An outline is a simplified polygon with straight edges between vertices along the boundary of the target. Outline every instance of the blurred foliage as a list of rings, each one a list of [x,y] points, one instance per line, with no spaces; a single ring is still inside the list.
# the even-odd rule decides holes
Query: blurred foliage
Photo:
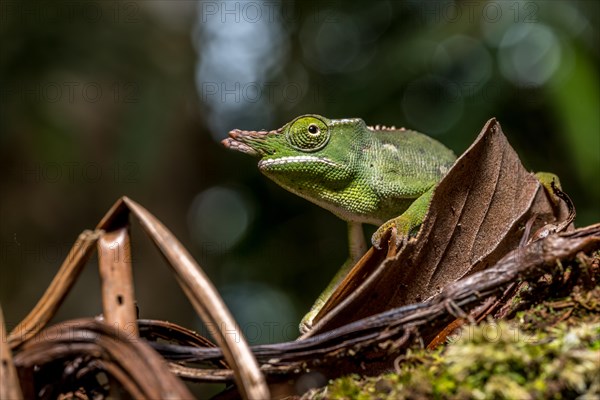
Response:
[[[578,211],[577,226],[600,221],[600,147],[598,31],[599,5],[593,1],[421,2],[415,1],[341,2],[306,2],[70,1],[47,2],[29,1],[2,1],[0,11],[0,169],[0,299],[10,327],[17,323],[43,292],[78,233],[96,224],[119,196],[128,195],[149,209],[179,237],[222,291],[254,343],[294,339],[297,322],[347,256],[345,224],[332,215],[276,186],[260,175],[253,159],[224,150],[219,142],[231,128],[277,128],[300,114],[317,113],[333,118],[362,116],[369,124],[403,125],[433,135],[460,154],[474,139],[487,119],[497,117],[528,170],[551,170],[560,176],[565,190],[572,196]],[[160,257],[134,224],[133,261],[141,318],[165,318],[199,329],[192,310]],[[97,273],[90,267],[61,312],[61,318],[100,313]]]

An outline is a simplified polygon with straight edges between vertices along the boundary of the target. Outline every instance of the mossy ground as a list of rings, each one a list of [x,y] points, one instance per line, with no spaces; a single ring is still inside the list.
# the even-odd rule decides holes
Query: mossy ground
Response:
[[[567,266],[564,273],[543,279],[534,285],[525,285],[513,300],[504,320],[496,321],[488,320],[477,325],[466,326],[448,340],[446,345],[433,351],[413,349],[396,359],[395,371],[374,377],[348,376],[330,381],[329,386],[305,394],[304,399],[416,399],[443,398],[472,399],[571,399],[600,399],[600,299],[599,270],[600,254],[596,253],[595,257],[580,259],[576,274]]]

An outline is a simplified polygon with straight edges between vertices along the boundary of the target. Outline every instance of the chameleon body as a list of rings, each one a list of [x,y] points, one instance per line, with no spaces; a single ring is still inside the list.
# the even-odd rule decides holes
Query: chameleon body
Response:
[[[394,127],[368,126],[360,118],[340,119],[330,119],[317,115],[303,115],[276,130],[258,131],[232,130],[223,142],[226,147],[260,158],[258,168],[265,175],[284,188],[330,211],[349,224],[350,260],[345,264],[302,323],[301,330],[309,329],[313,318],[348,270],[367,251],[361,224],[366,223],[380,226],[372,238],[372,245],[379,247],[388,230],[395,229],[397,244],[405,239],[420,226],[425,215],[435,186],[453,164],[456,158],[453,152],[434,139],[418,132]]]

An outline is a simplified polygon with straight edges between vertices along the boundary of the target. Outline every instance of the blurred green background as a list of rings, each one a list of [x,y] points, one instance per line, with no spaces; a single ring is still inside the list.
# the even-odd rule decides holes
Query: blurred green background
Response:
[[[81,230],[93,228],[120,195],[128,195],[160,218],[188,248],[223,294],[252,344],[295,339],[298,321],[347,257],[345,224],[334,216],[276,186],[258,173],[255,159],[223,149],[219,142],[231,128],[273,129],[304,113],[318,113],[332,118],[361,117],[369,124],[405,126],[433,135],[460,154],[472,142],[488,118],[496,117],[529,171],[555,171],[578,209],[577,226],[600,221],[600,155],[598,2],[590,1],[417,2],[280,1],[102,1],[80,2],[2,1],[0,11],[0,182],[0,299],[10,330],[38,300]],[[163,260],[134,221],[133,228],[133,260],[140,317],[171,320],[204,331]],[[97,267],[93,261],[60,311],[59,320],[101,313]]]

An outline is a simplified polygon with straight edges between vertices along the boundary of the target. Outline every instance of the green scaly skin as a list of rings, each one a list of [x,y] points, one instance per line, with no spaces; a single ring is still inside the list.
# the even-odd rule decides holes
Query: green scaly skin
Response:
[[[420,226],[427,211],[435,185],[452,166],[456,158],[453,152],[435,140],[418,132],[394,127],[368,127],[362,119],[330,119],[317,115],[303,115],[274,131],[254,131],[232,130],[223,142],[226,147],[260,158],[258,167],[261,172],[284,188],[330,211],[349,223],[350,257],[301,323],[301,331],[310,330],[313,318],[352,266],[367,251],[361,224],[366,223],[380,226],[372,237],[372,244],[379,249],[388,231],[395,228],[398,245]]]

